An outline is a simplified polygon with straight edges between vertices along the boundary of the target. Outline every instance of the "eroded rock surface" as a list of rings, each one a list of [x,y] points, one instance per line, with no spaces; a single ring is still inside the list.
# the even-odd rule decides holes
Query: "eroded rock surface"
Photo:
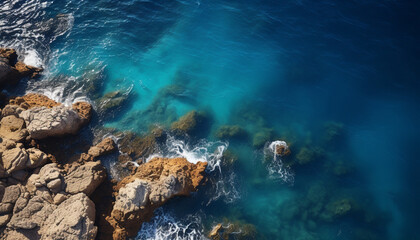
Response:
[[[113,239],[124,239],[128,236],[134,236],[137,232],[143,222],[148,220],[153,216],[153,211],[175,196],[188,196],[191,192],[195,191],[204,178],[204,173],[207,163],[199,162],[195,164],[189,162],[184,158],[176,158],[172,159],[164,158],[155,158],[150,161],[139,166],[133,174],[123,179],[117,186],[118,192],[111,214],[107,219],[114,229]]]

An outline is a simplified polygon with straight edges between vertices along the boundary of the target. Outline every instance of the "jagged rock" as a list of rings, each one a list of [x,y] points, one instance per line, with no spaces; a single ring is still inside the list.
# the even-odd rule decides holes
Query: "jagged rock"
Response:
[[[3,166],[7,173],[11,173],[14,171],[20,170],[24,169],[28,160],[28,154],[25,150],[18,147],[13,148],[5,150],[2,154],[2,160]]]
[[[35,107],[22,112],[19,116],[24,119],[26,123],[26,125],[31,137],[35,139],[41,139],[52,136],[60,136],[68,134],[76,134],[77,132],[87,120],[82,119],[77,112],[68,107],[63,106],[59,105],[52,108],[40,107]]]
[[[72,109],[77,112],[82,121],[82,124],[84,124],[88,122],[90,120],[92,111],[92,107],[89,103],[85,102],[77,102],[72,105]]]
[[[106,138],[96,145],[91,147],[88,151],[88,154],[95,158],[112,152],[116,150],[116,146],[112,138]]]
[[[23,127],[25,127],[25,123],[23,119],[11,115],[9,116],[3,117],[0,122],[0,137],[9,139],[17,142],[21,141],[26,138],[27,134],[28,136],[28,131]]]
[[[59,204],[63,202],[63,201],[67,199],[67,196],[65,194],[59,193],[57,194],[56,195],[53,200],[54,204],[58,205]]]
[[[122,212],[125,214],[136,211],[145,206],[148,200],[150,193],[150,187],[148,182],[140,179],[135,179],[133,182],[129,183],[124,187],[119,190],[113,210]]]
[[[9,101],[9,105],[14,106],[19,106],[23,105],[27,107],[24,109],[27,109],[35,107],[43,107],[52,108],[52,107],[61,105],[61,103],[59,103],[51,99],[44,95],[35,93],[31,93],[27,94],[22,97],[18,97],[14,98]]]
[[[48,189],[52,190],[51,191],[51,192],[56,193],[62,190],[61,189],[62,182],[60,178],[58,178],[53,180],[52,180],[49,182],[47,184]]]
[[[189,162],[184,158],[176,158],[172,159],[162,158],[155,158],[150,161],[139,166],[136,170],[134,174],[123,179],[117,186],[118,194],[110,216],[107,219],[114,229],[113,239],[123,239],[128,236],[134,236],[137,232],[143,222],[151,218],[154,210],[162,205],[171,198],[175,196],[186,196],[195,191],[204,177],[204,173],[207,163],[199,162],[195,164]]]
[[[28,201],[27,205],[21,211],[14,213],[10,221],[7,225],[8,227],[16,229],[32,229],[41,226],[44,221],[49,217],[56,207],[56,205],[48,203],[50,199],[43,197],[45,196],[40,196],[36,195]]]
[[[51,191],[55,193],[61,191],[61,185],[62,183],[60,169],[58,168],[56,163],[51,163],[46,165],[41,168],[38,174],[32,174],[28,179],[26,187],[27,187],[28,191],[29,191],[33,193],[39,188],[46,187]]]
[[[13,105],[9,104],[4,107],[1,112],[2,112],[1,117],[3,117],[3,118],[7,116],[14,115],[12,116],[18,117],[21,112],[25,110],[26,109],[21,108],[17,105]]]
[[[20,187],[17,185],[13,185],[5,188],[5,190],[3,198],[1,202],[4,203],[15,203],[19,197],[19,196],[21,193]]]
[[[32,67],[21,62],[17,62],[17,55],[15,49],[0,48],[0,84],[16,84],[21,78],[28,77],[32,78],[37,76],[42,70],[41,68]]]
[[[68,239],[72,240],[87,239],[95,239],[98,227],[94,226],[95,214],[95,205],[84,193],[80,193],[71,197],[60,204],[48,217],[40,230],[41,235],[41,239]]]
[[[47,154],[36,148],[30,148],[25,151],[29,154],[29,160],[26,165],[27,167],[31,168],[35,168],[41,166],[47,162],[48,161],[48,157]]]
[[[66,185],[65,192],[72,194],[74,194],[82,192],[89,195],[101,184],[106,177],[106,171],[99,161],[94,162],[88,162],[83,165],[76,165],[72,167],[68,170],[68,175],[64,176],[64,181]]]

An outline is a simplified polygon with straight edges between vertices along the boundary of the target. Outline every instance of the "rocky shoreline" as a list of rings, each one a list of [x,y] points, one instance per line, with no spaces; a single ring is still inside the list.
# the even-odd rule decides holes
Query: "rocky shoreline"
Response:
[[[132,166],[127,176],[118,182],[110,179],[105,168],[99,159],[103,155],[112,153],[117,150],[117,144],[110,138],[106,138],[75,157],[64,160],[57,153],[60,149],[49,152],[49,149],[58,147],[48,143],[70,135],[77,135],[84,126],[89,123],[93,110],[91,104],[84,102],[77,102],[70,106],[66,106],[42,95],[32,93],[19,97],[8,97],[1,106],[0,129],[0,239],[125,239],[136,235],[143,222],[150,220],[156,209],[175,196],[186,196],[197,189],[205,177],[206,163],[200,162],[193,164],[182,158],[169,159],[165,158],[155,158],[137,167]],[[20,79],[37,77],[42,70],[17,61],[16,50],[1,48],[0,53],[0,82],[2,86],[16,84]],[[156,134],[140,141],[145,152],[154,143]],[[123,156],[118,160],[124,160]]]

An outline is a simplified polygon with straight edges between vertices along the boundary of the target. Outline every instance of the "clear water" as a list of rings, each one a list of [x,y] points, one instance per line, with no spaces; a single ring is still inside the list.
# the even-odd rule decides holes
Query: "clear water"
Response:
[[[225,218],[255,225],[261,239],[415,239],[419,207],[418,175],[419,97],[419,4],[414,1],[302,1],[253,1],[199,0],[155,1],[69,0],[52,1],[38,0],[3,0],[0,4],[0,46],[16,47],[23,55],[25,62],[45,67],[46,73],[42,79],[21,84],[19,90],[42,92],[57,100],[68,103],[81,98],[93,100],[77,85],[83,74],[92,70],[100,75],[104,93],[121,90],[133,96],[118,115],[98,124],[144,134],[152,124],[167,126],[175,119],[193,109],[208,111],[214,119],[212,132],[206,137],[207,141],[215,141],[214,130],[225,124],[238,124],[246,129],[251,138],[228,142],[228,149],[239,157],[233,168],[224,163],[210,173],[211,182],[191,198],[176,199],[160,210],[153,222],[142,227],[139,239],[159,238],[164,239],[199,239],[211,226]],[[321,158],[306,166],[293,165],[289,170],[275,162],[264,162],[264,148],[252,147],[252,136],[265,128],[273,128],[273,140],[286,140],[291,144],[292,158],[305,146],[322,148],[324,153]],[[316,211],[334,200],[346,198],[354,201],[352,213],[330,221],[322,220]],[[337,122],[343,124],[341,135],[331,142],[325,141],[326,123]],[[335,176],[331,170],[338,166],[352,168],[351,174]],[[45,25],[45,21],[63,12],[60,24]],[[293,176],[293,181],[286,180],[274,172],[280,168]],[[169,96],[161,93],[171,86],[181,87],[176,94]],[[165,231],[175,235],[164,235]]]

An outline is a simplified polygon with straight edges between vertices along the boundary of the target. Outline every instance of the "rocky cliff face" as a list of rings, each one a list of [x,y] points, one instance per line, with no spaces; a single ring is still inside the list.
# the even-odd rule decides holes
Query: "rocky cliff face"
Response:
[[[138,231],[142,223],[149,220],[152,216],[155,209],[161,206],[170,199],[176,196],[186,196],[195,191],[204,178],[204,174],[207,163],[201,162],[194,164],[189,162],[184,158],[176,158],[172,159],[164,158],[155,158],[150,161],[141,165],[129,176],[120,181],[116,188],[116,199],[110,215],[107,219],[110,224],[113,228],[113,239],[124,239],[128,236],[134,236]]]

